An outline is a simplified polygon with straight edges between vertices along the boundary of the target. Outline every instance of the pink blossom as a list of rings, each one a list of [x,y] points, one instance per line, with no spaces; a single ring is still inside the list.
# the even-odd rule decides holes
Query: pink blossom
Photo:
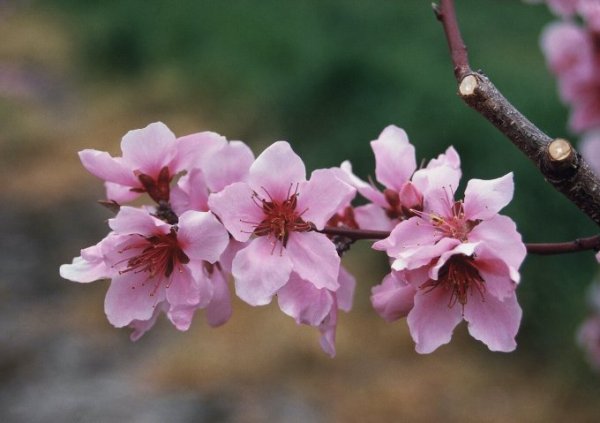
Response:
[[[82,257],[74,259],[73,264],[60,266],[61,276],[76,281],[88,282],[97,277],[108,277],[112,279],[105,301],[105,311],[110,322],[118,328],[132,324],[136,330],[133,336],[137,337],[151,326],[157,315],[155,309],[166,307],[169,319],[181,330],[186,330],[191,322],[192,311],[199,307],[207,307],[220,287],[215,288],[215,281],[210,270],[211,264],[216,262],[228,243],[228,237],[225,230],[212,214],[192,211],[182,214],[177,225],[172,226],[152,216],[142,209],[122,207],[116,217],[108,221],[113,232],[97,245],[82,251]]]
[[[325,235],[313,231],[313,227],[321,230],[327,221],[354,193],[354,189],[336,177],[334,171],[326,169],[313,171],[310,181],[306,181],[305,167],[302,161],[292,150],[287,142],[280,141],[267,148],[255,161],[250,168],[247,182],[236,182],[226,187],[220,192],[211,194],[208,203],[210,208],[221,220],[235,240],[248,244],[236,254],[231,265],[237,295],[251,305],[263,305],[270,302],[272,296],[285,286],[293,272],[319,289],[337,290],[339,286],[338,279],[340,260],[334,245]]]
[[[590,61],[593,56],[593,46],[589,37],[585,30],[581,27],[571,22],[564,22],[561,21],[552,23],[545,27],[542,33],[540,41],[541,48],[551,71],[557,75],[562,75],[574,72],[581,72],[579,69],[589,66]]]
[[[587,28],[583,28],[571,22],[560,22],[549,25],[542,34],[541,45],[550,69],[557,76],[561,99],[572,107],[569,125],[574,132],[581,132],[600,125],[600,57],[596,48],[598,35]]]
[[[425,176],[432,172],[417,171],[415,152],[415,147],[409,142],[406,131],[391,124],[383,130],[378,139],[371,142],[376,162],[376,179],[386,188],[381,192],[371,184],[366,183],[354,175],[349,162],[344,162],[341,167],[347,174],[347,182],[356,187],[360,194],[373,203],[356,207],[354,213],[356,221],[361,228],[380,230],[391,230],[398,222],[414,216],[414,211],[422,211],[423,191],[427,186],[429,178]],[[428,164],[427,169],[435,173],[434,169],[440,167],[449,167],[455,171],[455,179],[460,178],[460,160],[451,146],[446,152]],[[415,179],[414,175],[422,176]],[[450,172],[446,172],[447,178]]]
[[[525,247],[513,221],[497,213],[511,200],[513,193],[512,173],[503,177],[487,181],[474,179],[468,182],[463,201],[455,201],[453,197],[454,187],[442,183],[443,177],[436,178],[437,188],[430,186],[424,198],[423,212],[398,224],[387,239],[375,243],[373,248],[386,251],[392,259],[392,269],[400,273],[386,278],[381,286],[373,289],[372,301],[377,311],[388,321],[407,315],[409,328],[419,353],[428,353],[450,341],[453,330],[463,318],[467,321],[470,334],[494,351],[512,351],[516,345],[514,339],[520,323],[521,310],[516,300],[515,289],[520,276],[518,270],[526,254]],[[414,306],[410,304],[410,292],[414,292]]]
[[[89,172],[106,182],[108,199],[121,203],[133,200],[143,192],[147,192],[152,199],[158,202],[169,200],[169,184],[174,175],[179,171],[178,165],[178,153],[175,135],[161,122],[155,122],[142,129],[129,131],[123,138],[121,144],[123,156],[113,158],[108,153],[90,149],[83,150],[79,154],[82,163]]]

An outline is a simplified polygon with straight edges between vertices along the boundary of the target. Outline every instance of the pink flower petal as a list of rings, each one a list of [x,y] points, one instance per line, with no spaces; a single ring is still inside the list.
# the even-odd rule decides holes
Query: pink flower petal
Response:
[[[433,260],[453,250],[458,246],[463,245],[459,240],[452,238],[442,238],[441,240],[434,244],[425,245],[421,246],[406,254],[399,254],[392,264],[392,269],[397,271],[406,270],[414,270],[422,267],[428,264]]]
[[[306,172],[304,164],[298,155],[294,153],[289,144],[284,141],[279,141],[270,146],[262,152],[250,168],[249,180],[248,181],[251,188],[256,192],[263,197],[271,196],[274,200],[281,201],[286,200],[288,191],[293,194],[296,184],[306,181]]]
[[[109,225],[117,234],[131,234],[150,235],[160,233],[167,234],[170,229],[170,225],[150,215],[146,210],[127,206],[122,206],[115,218],[109,219]]]
[[[491,295],[501,301],[510,296],[514,295],[517,281],[511,278],[512,273],[509,267],[505,262],[489,252],[490,251],[481,244],[476,251],[476,264],[478,272],[485,282],[485,296]]]
[[[181,265],[175,267],[170,279],[166,288],[166,297],[168,302],[173,306],[192,306],[203,307],[207,305],[211,299],[213,294],[213,287],[209,280],[203,275],[192,276],[192,272],[187,265]]]
[[[298,324],[306,324],[314,326],[320,325],[331,310],[333,303],[333,296],[328,290],[322,289],[318,289],[311,283],[300,278],[296,273],[292,272],[288,283],[277,292],[279,306],[284,313],[294,318]]]
[[[331,312],[325,319],[323,323],[319,326],[319,330],[321,334],[320,343],[322,349],[326,353],[332,358],[336,356],[336,349],[335,345],[337,325],[337,320],[338,314],[337,307],[334,302],[334,305],[331,310]]]
[[[123,137],[121,144],[121,148],[123,152],[123,159],[133,167],[133,170],[138,170],[143,173],[153,177],[157,176],[162,168],[170,165],[175,158],[177,153],[176,140],[175,136],[166,125],[161,122],[156,122],[148,125],[144,128],[130,131]]]
[[[232,183],[244,181],[247,179],[249,170],[254,160],[254,155],[249,147],[241,141],[231,141],[229,144],[208,154],[203,161],[202,169],[206,177],[207,184],[212,192],[216,192],[220,191]]]
[[[229,242],[229,237],[224,227],[215,217],[212,213],[208,212],[186,211],[179,218],[177,238],[180,246],[187,256],[192,260],[204,260],[213,263],[217,261]]]
[[[430,160],[426,167],[427,169],[431,169],[436,167],[445,166],[460,171],[460,167],[461,163],[460,161],[460,157],[458,153],[453,146],[449,146],[445,152],[441,154],[436,158]]]
[[[164,289],[156,289],[156,280],[147,280],[147,272],[139,273],[130,272],[113,278],[107,293],[105,300],[105,312],[110,323],[116,327],[124,327],[136,320],[146,321],[152,318],[156,306],[165,299]]]
[[[71,264],[64,264],[60,266],[59,271],[61,277],[76,282],[87,283],[109,277],[110,272],[102,259],[95,261],[88,261],[79,256],[74,258]]]
[[[191,325],[195,312],[197,308],[193,306],[172,306],[167,313],[167,316],[176,328],[181,331],[187,331]]]
[[[461,311],[461,307],[448,307],[451,291],[437,288],[427,292],[422,290],[417,292],[417,294],[414,298],[414,306],[408,315],[407,321],[411,335],[416,344],[416,351],[421,354],[431,353],[440,346],[448,343],[451,339],[453,330],[462,319]]]
[[[184,136],[178,138],[176,143],[177,147],[177,157],[173,164],[176,171],[189,170],[198,167],[202,167],[204,160],[208,154],[228,144],[226,138],[214,132],[205,131]]]
[[[293,264],[294,271],[302,278],[310,282],[317,288],[325,288],[334,291],[338,289],[339,285],[337,280],[340,266],[340,259],[334,245],[325,235],[313,232],[299,233],[290,233],[286,249]]]
[[[356,283],[356,279],[354,277],[344,266],[340,266],[338,278],[339,288],[335,293],[337,298],[338,308],[346,312],[350,311],[352,307],[353,300]]]
[[[403,129],[390,125],[384,129],[377,140],[371,142],[371,146],[374,152],[376,161],[376,176],[377,180],[387,187],[396,191],[400,191],[404,183],[409,180],[416,168],[415,148],[409,141],[406,133]]]
[[[251,305],[255,306],[268,304],[273,296],[288,280],[293,266],[289,255],[284,252],[281,256],[278,248],[274,248],[271,240],[266,237],[258,237],[250,242],[248,246],[238,252],[233,261],[232,268],[232,273],[235,279],[236,294],[244,301]]]
[[[421,209],[423,201],[423,196],[417,187],[409,181],[402,185],[402,189],[398,192],[400,204],[407,208],[412,209]]]
[[[376,285],[372,289],[371,301],[374,308],[381,317],[388,322],[391,322],[407,316],[414,304],[414,299],[416,292],[415,288],[411,285],[399,281],[391,274],[387,274],[380,285]]]
[[[131,190],[132,186],[126,186],[110,182],[105,182],[106,194],[106,198],[109,200],[115,201],[116,203],[121,204],[127,203],[132,201],[139,197],[142,194]]]
[[[469,299],[464,308],[464,317],[469,323],[468,328],[470,335],[486,344],[491,351],[497,351],[508,352],[513,351],[516,347],[515,337],[517,333],[521,320],[522,312],[514,294],[501,301],[490,295],[485,296],[485,300],[483,301],[475,295],[469,297]]]
[[[86,283],[105,278],[114,277],[115,271],[111,266],[106,263],[104,251],[113,249],[123,241],[122,237],[118,236],[111,232],[111,233],[95,245],[81,250],[80,257],[75,257],[71,264],[65,264],[61,265],[59,270],[61,277],[75,282]]]
[[[591,50],[590,41],[584,29],[572,22],[561,21],[557,21],[546,26],[543,31],[540,40],[540,45],[550,69],[555,75],[565,75],[572,72],[574,68],[578,66],[581,61],[586,60],[587,51]]]
[[[439,272],[449,259],[455,255],[463,255],[469,257],[473,256],[479,244],[475,243],[458,243],[451,249],[449,249],[442,254],[440,256],[435,265],[430,268],[429,273],[430,278],[434,280],[438,280]]]
[[[240,182],[228,186],[222,192],[210,194],[208,202],[209,207],[220,219],[223,224],[232,236],[238,241],[245,242],[249,239],[253,232],[255,227],[264,219],[264,214],[262,208],[253,201],[253,191],[246,183]]]
[[[209,279],[212,281],[214,290],[212,298],[206,309],[206,317],[208,324],[212,327],[216,327],[222,325],[228,321],[232,314],[232,309],[230,293],[226,278],[223,272],[215,269]]]
[[[141,183],[134,175],[131,169],[124,164],[119,158],[113,158],[106,152],[91,149],[87,149],[79,152],[80,159],[84,167],[95,176],[105,181],[112,182],[131,187],[141,187]]]
[[[130,335],[130,340],[134,342],[139,340],[142,336],[154,326],[159,316],[163,312],[167,313],[168,307],[167,302],[162,302],[155,307],[152,317],[148,320],[135,320],[130,323],[129,326],[133,330]]]
[[[233,259],[238,252],[246,246],[246,243],[239,242],[233,239],[230,239],[229,243],[223,252],[219,260],[219,263],[223,269],[227,272],[231,273]]]
[[[395,222],[387,216],[384,209],[377,205],[372,203],[354,208],[354,216],[357,223],[361,229],[372,230],[391,231],[396,226],[397,222]]]
[[[379,191],[370,184],[365,182],[353,174],[351,164],[349,161],[345,161],[341,164],[340,168],[347,177],[340,176],[340,179],[352,186],[354,186],[363,197],[382,207],[386,207],[388,204],[383,193]]]
[[[433,226],[418,216],[416,216],[401,222],[394,228],[389,237],[373,244],[372,248],[376,250],[385,251],[389,256],[398,260],[404,258],[413,253],[415,249],[428,245],[433,245],[440,239],[440,235]]]
[[[490,219],[481,222],[471,230],[468,237],[470,242],[479,242],[484,245],[486,249],[495,254],[496,257],[504,261],[511,269],[511,274],[515,282],[519,282],[518,275],[518,270],[525,258],[526,254],[526,248],[522,240],[521,236],[517,231],[515,223],[508,217],[500,215],[496,215]]]
[[[177,214],[181,214],[188,210],[205,211],[209,211],[208,202],[208,197],[209,193],[206,184],[203,172],[198,169],[192,169],[189,173],[185,175],[178,180],[177,185],[172,188],[170,194],[170,202],[173,209]]]
[[[430,168],[420,169],[413,174],[412,182],[415,186],[423,195],[423,207],[425,212],[438,214],[443,217],[451,216],[451,208],[454,203],[454,194],[458,187],[462,170],[448,166],[438,166]]]
[[[312,173],[310,181],[306,182],[300,184],[296,210],[302,213],[302,219],[313,223],[318,229],[322,229],[331,216],[344,205],[349,203],[354,198],[356,191],[354,188],[342,181],[335,176],[335,172],[329,169],[319,169]]]
[[[510,202],[513,196],[514,188],[513,175],[512,172],[504,176],[496,179],[490,180],[471,179],[466,186],[464,197],[464,206],[465,218],[469,220],[490,219],[495,216],[498,212]]]

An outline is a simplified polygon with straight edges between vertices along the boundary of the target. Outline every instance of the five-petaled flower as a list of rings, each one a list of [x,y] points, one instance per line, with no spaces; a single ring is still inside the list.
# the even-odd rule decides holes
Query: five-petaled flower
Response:
[[[109,221],[112,232],[96,246],[82,250],[82,256],[74,259],[73,264],[60,266],[61,276],[77,282],[88,282],[101,278],[112,278],[105,302],[105,311],[110,322],[117,327],[151,321],[156,318],[157,308],[162,308],[178,329],[185,330],[189,327],[194,309],[209,306],[216,288],[206,272],[206,266],[217,261],[228,243],[228,236],[224,228],[211,213],[190,211],[180,215],[178,225],[170,225],[156,218],[143,209],[122,207],[117,216]]]
[[[525,257],[526,249],[512,219],[497,213],[511,200],[513,193],[512,173],[503,177],[488,181],[473,179],[467,184],[464,201],[454,201],[455,185],[442,183],[431,186],[424,197],[424,209],[415,216],[397,225],[388,238],[374,244],[374,249],[385,250],[392,259],[393,274],[389,275],[380,286],[374,288],[372,299],[375,308],[387,321],[406,316],[418,353],[428,353],[450,341],[453,330],[463,318],[469,323],[468,328],[471,335],[495,351],[511,351],[517,346],[514,339],[520,323],[521,311],[516,299],[515,290],[519,277],[518,269]]]
[[[328,169],[314,171],[307,182],[304,163],[292,150],[287,142],[280,141],[273,144],[264,151],[250,167],[248,181],[231,184],[220,192],[211,194],[208,201],[210,209],[218,216],[232,236],[238,241],[248,244],[234,256],[232,267],[237,296],[252,305],[263,305],[269,303],[273,295],[285,286],[293,272],[319,289],[337,290],[339,286],[338,279],[340,260],[334,245],[325,235],[318,233],[312,229],[322,229],[328,220],[355,192],[353,188],[336,177],[336,172]]]

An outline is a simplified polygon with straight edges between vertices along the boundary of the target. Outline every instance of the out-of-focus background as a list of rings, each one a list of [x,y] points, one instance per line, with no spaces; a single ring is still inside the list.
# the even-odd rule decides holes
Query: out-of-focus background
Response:
[[[370,308],[369,291],[386,273],[386,258],[361,243],[343,259],[359,281],[353,311],[340,317],[336,358],[332,360],[319,350],[317,330],[298,326],[273,305],[254,309],[236,300],[233,319],[221,329],[209,329],[200,313],[188,333],[180,333],[163,321],[136,344],[129,341],[127,331],[111,328],[102,311],[107,282],[80,285],[59,279],[58,267],[106,234],[109,213],[94,202],[103,196],[102,183],[84,171],[75,153],[84,148],[104,149],[118,156],[120,139],[127,131],[161,119],[178,135],[209,129],[250,143],[257,154],[272,141],[286,138],[310,168],[334,166],[349,158],[362,178],[374,174],[374,160],[368,143],[389,123],[405,128],[416,147],[419,160],[437,155],[452,143],[461,153],[465,178],[495,178],[513,170],[516,182],[515,200],[504,212],[515,219],[526,241],[559,241],[592,234],[596,229],[574,206],[557,194],[511,144],[457,98],[446,42],[426,0],[224,1],[113,0],[3,0],[0,7],[0,422],[241,422],[530,421],[597,421],[600,411],[600,378],[590,371],[574,341],[577,326],[587,314],[585,292],[598,269],[591,253],[547,258],[527,257],[518,293],[524,316],[516,353],[494,354],[467,335],[464,323],[456,331],[452,343],[427,356],[416,355],[404,320],[388,325]],[[530,6],[516,0],[459,0],[458,13],[474,66],[481,67],[512,102],[549,134],[566,137],[567,111],[560,103],[538,46],[539,31],[553,19],[544,6]]]

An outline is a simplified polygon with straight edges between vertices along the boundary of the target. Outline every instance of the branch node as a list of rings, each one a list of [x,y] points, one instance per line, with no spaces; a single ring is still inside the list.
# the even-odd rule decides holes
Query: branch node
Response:
[[[461,81],[459,85],[459,93],[461,97],[466,97],[470,96],[474,94],[479,85],[477,78],[474,74],[467,74]]]
[[[573,150],[570,143],[566,140],[561,138],[557,138],[551,142],[548,146],[548,154],[551,161],[556,162],[563,162],[568,160],[572,158],[573,154]]]

